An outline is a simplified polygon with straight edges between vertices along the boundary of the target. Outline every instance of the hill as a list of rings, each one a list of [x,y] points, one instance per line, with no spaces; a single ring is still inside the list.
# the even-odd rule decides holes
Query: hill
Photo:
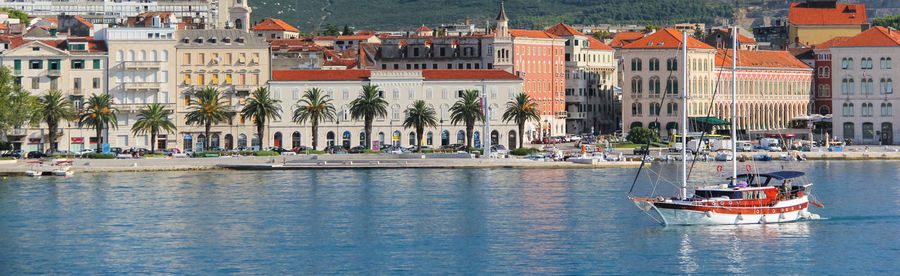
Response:
[[[513,28],[540,28],[560,22],[571,24],[648,24],[663,25],[678,22],[699,22],[708,23],[721,22],[737,13],[755,25],[762,24],[764,18],[786,16],[787,9],[792,0],[507,0],[506,5]],[[433,26],[445,23],[460,23],[468,16],[473,23],[481,25],[491,22],[498,11],[499,1],[492,0],[285,0],[254,0],[250,2],[253,9],[253,21],[259,21],[271,17],[280,18],[308,33],[320,31],[325,24],[348,25],[357,29],[408,30],[423,24]],[[840,2],[867,4],[871,18],[900,13],[900,0],[849,0]]]

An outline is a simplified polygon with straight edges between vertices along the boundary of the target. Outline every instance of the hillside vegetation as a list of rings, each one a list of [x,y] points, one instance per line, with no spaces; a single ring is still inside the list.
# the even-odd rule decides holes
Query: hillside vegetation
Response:
[[[732,18],[737,11],[752,20],[756,18],[786,16],[787,10],[792,0],[507,0],[506,5],[512,28],[539,28],[562,22],[573,24],[647,24],[662,25],[680,22],[692,22],[713,23]],[[258,21],[271,17],[280,18],[308,33],[320,33],[328,23],[338,26],[348,25],[357,29],[405,30],[422,25],[434,26],[444,23],[461,23],[468,16],[474,24],[482,26],[492,22],[498,11],[499,1],[495,0],[285,0],[252,0],[253,20]],[[889,13],[900,6],[900,1],[890,0],[843,0],[842,3],[865,3],[878,14]],[[755,24],[761,24],[758,19]]]

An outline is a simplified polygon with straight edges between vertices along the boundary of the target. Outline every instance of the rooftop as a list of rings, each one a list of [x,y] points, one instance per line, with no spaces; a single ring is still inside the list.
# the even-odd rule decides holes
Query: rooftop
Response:
[[[680,31],[672,29],[664,29],[642,38],[622,47],[624,49],[677,49],[682,47],[682,34]],[[716,49],[688,35],[688,48],[693,49]]]
[[[614,36],[612,41],[610,44],[611,47],[615,47],[620,48],[625,46],[645,36],[645,33],[641,32],[619,32]]]
[[[546,32],[552,34],[559,36],[586,36],[586,35],[578,31],[563,23],[559,23],[559,24],[553,26],[547,29]]]
[[[833,46],[844,42],[850,39],[852,37],[848,37],[842,36],[840,37],[835,37],[829,40],[819,44],[817,44],[813,47],[816,49],[827,49]]]
[[[865,31],[855,36],[849,38],[842,42],[836,43],[830,47],[873,47],[896,46],[900,46],[900,33],[883,27],[878,26]]]
[[[556,39],[561,38],[557,36],[544,31],[536,30],[509,29],[509,32],[512,37],[520,37],[535,38]]]
[[[794,57],[790,52],[784,51],[764,51],[738,50],[738,67],[771,68],[794,69],[812,69],[801,61]],[[733,60],[732,50],[728,49],[719,49],[716,54],[716,66],[729,67],[733,66]]]
[[[364,81],[369,79],[372,71],[411,71],[409,70],[273,70],[272,75],[273,80],[278,81],[328,81],[332,80],[349,81]],[[471,70],[449,69],[439,69],[435,70],[419,70],[425,80],[520,80],[520,78],[503,70]]]
[[[788,22],[795,25],[860,25],[868,22],[864,4],[837,4],[835,8],[810,8],[807,3],[792,3],[789,12]]]
[[[250,29],[253,31],[281,31],[300,32],[298,29],[279,19],[269,18]]]

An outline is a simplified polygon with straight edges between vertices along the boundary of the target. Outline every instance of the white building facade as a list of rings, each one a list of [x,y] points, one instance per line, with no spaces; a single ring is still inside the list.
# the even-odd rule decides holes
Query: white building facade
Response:
[[[519,137],[517,125],[501,121],[503,106],[522,90],[522,79],[501,70],[455,70],[292,70],[274,71],[270,87],[276,97],[282,101],[283,114],[281,119],[272,122],[266,135],[267,144],[280,145],[285,148],[312,145],[311,130],[309,123],[299,125],[291,121],[291,115],[297,107],[296,103],[307,89],[320,88],[331,98],[337,113],[337,121],[319,123],[318,149],[331,145],[341,145],[349,147],[365,144],[363,121],[350,119],[350,102],[360,94],[363,85],[377,85],[388,102],[388,117],[375,119],[372,132],[373,143],[410,147],[419,139],[423,139],[423,144],[438,149],[441,145],[465,144],[465,125],[451,125],[449,108],[460,98],[460,92],[469,89],[482,91],[487,97],[492,144],[500,144],[514,149]],[[415,130],[402,127],[406,109],[417,100],[425,100],[437,113],[438,127],[425,129],[424,137],[416,137]],[[487,141],[483,123],[477,123],[473,135],[473,147],[479,147]],[[237,141],[236,148],[248,144],[254,133],[233,133]]]

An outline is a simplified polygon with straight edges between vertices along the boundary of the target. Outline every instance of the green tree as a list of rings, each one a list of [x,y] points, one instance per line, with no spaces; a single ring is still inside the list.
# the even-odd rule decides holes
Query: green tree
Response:
[[[117,115],[118,111],[113,105],[112,97],[108,94],[93,94],[88,100],[80,117],[81,126],[87,126],[94,129],[96,132],[97,144],[97,152],[101,152],[101,147],[103,143],[102,130],[108,128],[113,129],[117,129]]]
[[[209,149],[210,136],[211,126],[214,124],[227,121],[236,114],[225,102],[223,98],[221,100],[219,91],[215,88],[211,87],[207,87],[196,93],[195,98],[191,99],[188,113],[185,116],[187,125],[193,125],[204,126],[204,132],[203,149]]]
[[[606,39],[611,39],[614,37],[607,31],[597,31],[592,34],[593,37],[598,40],[602,42],[603,41]]]
[[[660,140],[659,136],[657,132],[647,128],[639,127],[635,127],[630,130],[626,139],[632,143],[639,144],[647,144],[651,142],[659,142]]]
[[[282,110],[281,105],[281,100],[273,98],[266,87],[258,87],[248,100],[246,105],[241,111],[241,118],[244,119],[251,118],[256,126],[258,135],[260,138],[260,148],[264,148],[264,131],[267,120],[273,120],[280,119]]]
[[[406,117],[403,123],[403,128],[414,128],[416,132],[417,146],[418,151],[421,152],[422,140],[424,133],[424,129],[427,127],[437,127],[436,114],[434,108],[428,105],[422,100],[417,100],[412,104],[414,105],[405,111]]]
[[[352,32],[347,24],[345,24],[342,33],[342,35],[353,35],[353,32]]]
[[[156,142],[158,134],[164,131],[166,133],[172,133],[176,131],[176,125],[168,118],[173,114],[172,110],[165,109],[163,105],[156,103],[147,105],[144,109],[139,111],[137,121],[132,126],[131,130],[134,135],[141,135],[149,132],[151,137],[151,152],[155,152]]]
[[[383,97],[378,89],[378,86],[372,85],[362,85],[362,91],[357,98],[350,102],[350,111],[352,119],[358,120],[362,119],[364,121],[365,143],[367,149],[372,149],[371,144],[372,121],[377,117],[387,117],[387,107],[388,103]]]
[[[328,95],[324,95],[320,89],[316,88],[307,89],[301,99],[297,102],[297,106],[293,113],[293,121],[299,124],[302,124],[308,121],[311,123],[312,137],[312,144],[313,150],[317,150],[318,140],[318,126],[321,121],[335,120],[336,114],[335,109],[331,102],[332,101]]]
[[[4,66],[0,66],[0,133],[4,134],[8,133],[14,129],[21,127],[27,124],[36,124],[40,121],[40,117],[36,116],[39,105],[37,97],[32,95],[15,82],[15,78],[11,73],[9,68]]]
[[[472,146],[473,133],[476,122],[484,122],[485,118],[481,110],[481,101],[479,95],[479,91],[475,90],[465,90],[462,97],[449,109],[450,113],[451,124],[456,125],[460,123],[464,123],[466,130],[466,134],[467,148]]]
[[[531,97],[524,93],[520,93],[515,96],[515,98],[506,103],[506,108],[502,116],[502,120],[505,122],[514,122],[518,128],[519,148],[524,147],[523,143],[525,123],[530,120],[536,121],[540,121],[538,106]]]
[[[888,28],[900,29],[900,15],[894,15],[896,16],[891,16],[878,18],[874,19],[873,24],[873,26],[880,26]]]
[[[331,24],[327,24],[324,31],[321,33],[325,36],[337,36],[341,35],[340,29],[337,27]]]
[[[695,27],[693,35],[693,38],[698,40],[701,41],[705,40],[705,34],[703,28],[702,29],[698,23]]]
[[[14,18],[19,19],[19,23],[27,24],[28,20],[28,15],[24,11],[18,10],[12,8],[2,7],[4,8],[0,8],[0,11],[7,12],[10,18]]]
[[[657,26],[651,25],[653,24],[649,24],[647,25],[646,25],[644,30],[642,31],[645,33],[649,33],[660,30],[661,28]]]
[[[61,120],[69,121],[75,118],[76,116],[71,100],[70,100],[63,96],[61,92],[55,90],[51,90],[45,95],[39,98],[39,108],[37,113],[43,122],[47,124],[48,130],[49,149],[55,152],[58,148],[57,138],[58,132],[58,127]]]

